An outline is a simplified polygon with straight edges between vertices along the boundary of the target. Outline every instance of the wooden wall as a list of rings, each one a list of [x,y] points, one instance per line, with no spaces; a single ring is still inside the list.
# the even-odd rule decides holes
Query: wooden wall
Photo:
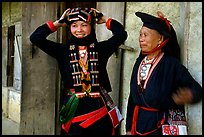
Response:
[[[22,8],[22,44],[23,42],[22,49],[22,56],[23,84],[21,102],[21,110],[20,133],[22,135],[51,135],[55,134],[55,124],[56,112],[55,108],[57,104],[56,103],[57,77],[57,70],[56,61],[43,52],[39,49],[31,46],[31,41],[30,43],[29,37],[34,30],[39,26],[43,24],[49,20],[56,20],[57,10],[58,3],[34,2],[30,2],[26,3],[23,3]],[[56,42],[56,33],[55,33],[48,37]]]

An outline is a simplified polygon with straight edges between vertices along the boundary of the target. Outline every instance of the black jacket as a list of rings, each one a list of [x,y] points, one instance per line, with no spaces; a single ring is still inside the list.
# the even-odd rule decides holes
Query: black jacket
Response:
[[[76,53],[78,59],[78,48],[74,48],[74,52],[73,52],[72,48],[76,43],[80,43],[81,39],[72,40],[72,36],[66,44],[62,44],[51,41],[46,39],[48,35],[52,33],[50,29],[47,24],[43,24],[43,25],[39,27],[34,31],[30,37],[30,41],[42,50],[49,55],[53,57],[57,60],[64,86],[65,89],[75,88],[75,92],[80,92],[80,89],[74,84],[73,73],[72,73],[74,69],[70,68],[73,66],[72,58],[68,55],[73,55],[73,53]],[[107,64],[109,58],[127,38],[127,33],[122,25],[117,21],[112,19],[110,25],[110,29],[112,32],[113,36],[107,40],[99,42],[98,43],[95,37],[96,36],[92,35],[93,31],[92,27],[92,33],[88,36],[84,38],[88,39],[90,35],[93,37],[93,40],[91,39],[85,41],[83,39],[82,43],[90,44],[94,41],[94,51],[98,52],[97,71],[97,75],[99,78],[99,86],[103,86],[108,92],[112,91],[106,68]],[[108,113],[106,115],[93,124],[89,127],[83,130],[79,125],[79,123],[73,123],[70,127],[69,134],[73,135],[90,134],[110,134],[111,136],[112,130],[112,123]],[[95,98],[85,96],[85,97],[79,99],[79,103],[76,111],[74,116],[77,116],[89,113],[102,107],[105,105],[101,97]],[[67,97],[69,100],[69,96],[65,96],[64,102],[66,103]],[[89,44],[88,53],[90,53],[91,49]],[[89,54],[89,59],[91,54]],[[95,91],[94,89],[90,91]],[[91,63],[91,60],[88,61]],[[88,65],[89,67],[92,65]]]
[[[51,41],[46,39],[46,37],[52,33],[47,24],[43,24],[43,25],[39,27],[34,31],[30,37],[30,41],[38,47],[49,55],[57,59],[61,74],[64,84],[65,88],[73,88],[73,84],[72,81],[73,81],[70,69],[68,68],[70,65],[70,59],[66,57],[69,53],[69,40],[67,44],[67,45],[62,44]],[[105,88],[108,92],[112,91],[111,87],[106,68],[107,62],[109,58],[127,38],[127,33],[124,29],[124,28],[120,23],[115,20],[112,19],[110,26],[110,30],[112,31],[113,35],[112,37],[107,40],[100,42],[97,43],[97,50],[99,54],[99,64],[100,85],[105,87]]]
[[[130,86],[130,94],[128,102],[127,111],[126,127],[126,131],[130,131],[132,124],[133,112],[136,104],[138,106],[157,108],[161,112],[153,112],[142,110],[139,111],[138,118],[138,123],[137,130],[141,133],[147,132],[156,128],[159,120],[163,117],[163,112],[168,112],[168,109],[173,108],[182,108],[185,106],[180,106],[174,103],[172,97],[172,93],[174,93],[178,87],[188,87],[191,89],[193,97],[192,103],[198,103],[202,98],[202,89],[198,82],[196,82],[189,72],[186,67],[181,64],[178,60],[173,57],[164,54],[164,55],[153,71],[147,83],[146,89],[140,93],[137,83],[137,74],[139,66],[142,60],[142,57],[138,57],[133,68]]]

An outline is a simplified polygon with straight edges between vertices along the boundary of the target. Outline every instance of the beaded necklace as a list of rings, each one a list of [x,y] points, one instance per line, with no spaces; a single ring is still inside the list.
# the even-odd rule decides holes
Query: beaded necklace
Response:
[[[81,80],[91,81],[90,77],[90,73],[88,71],[88,62],[87,58],[88,58],[87,54],[88,56],[87,51],[87,47],[84,46],[84,48],[80,48],[79,46],[79,64],[82,69],[81,76]],[[82,83],[82,92],[90,93],[91,91],[91,84],[88,84]]]
[[[148,61],[147,60],[147,56],[142,60],[138,70],[137,77],[137,82],[139,83],[137,83],[139,86],[142,92],[146,87],[147,81],[148,81],[150,76],[152,73],[152,72],[162,57],[163,57],[164,53],[162,52],[160,52],[156,57]]]

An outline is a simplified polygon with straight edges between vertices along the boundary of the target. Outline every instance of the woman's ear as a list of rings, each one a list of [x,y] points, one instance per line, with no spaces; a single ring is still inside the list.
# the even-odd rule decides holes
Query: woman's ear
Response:
[[[161,44],[164,40],[164,36],[162,35],[160,35],[160,40],[159,38],[158,44]]]

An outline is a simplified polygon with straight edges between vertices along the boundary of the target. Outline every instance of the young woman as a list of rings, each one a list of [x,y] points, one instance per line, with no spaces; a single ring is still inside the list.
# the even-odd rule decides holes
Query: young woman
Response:
[[[140,17],[143,23],[143,25],[140,31],[139,41],[141,50],[141,53],[137,59],[133,68],[131,79],[130,88],[130,92],[127,109],[126,130],[126,135],[162,135],[162,125],[168,124],[168,117],[170,109],[176,109],[184,111],[184,104],[192,104],[197,102],[201,100],[202,96],[202,89],[200,85],[194,79],[185,67],[180,62],[180,50],[175,31],[169,21],[165,18],[161,12],[157,12],[159,17],[155,17],[151,15],[145,13],[139,12],[135,12],[136,16]],[[186,119],[176,119],[176,122],[180,122]]]
[[[122,25],[117,21],[111,18],[105,16],[97,10],[92,8],[75,8],[71,9],[67,9],[63,14],[60,19],[54,22],[50,21],[40,26],[34,31],[30,37],[31,42],[49,55],[55,58],[58,62],[59,67],[64,85],[64,103],[60,112],[60,120],[62,123],[62,127],[65,132],[70,135],[95,134],[113,134],[114,130],[111,119],[106,106],[106,100],[102,96],[100,91],[103,87],[107,92],[111,92],[111,87],[106,68],[107,62],[109,58],[127,38],[127,34]],[[67,44],[56,43],[45,38],[61,27],[65,27],[67,26],[70,28],[71,36],[67,43]],[[112,31],[113,36],[107,40],[99,42],[97,41],[94,26],[97,24],[105,24],[108,30]]]

